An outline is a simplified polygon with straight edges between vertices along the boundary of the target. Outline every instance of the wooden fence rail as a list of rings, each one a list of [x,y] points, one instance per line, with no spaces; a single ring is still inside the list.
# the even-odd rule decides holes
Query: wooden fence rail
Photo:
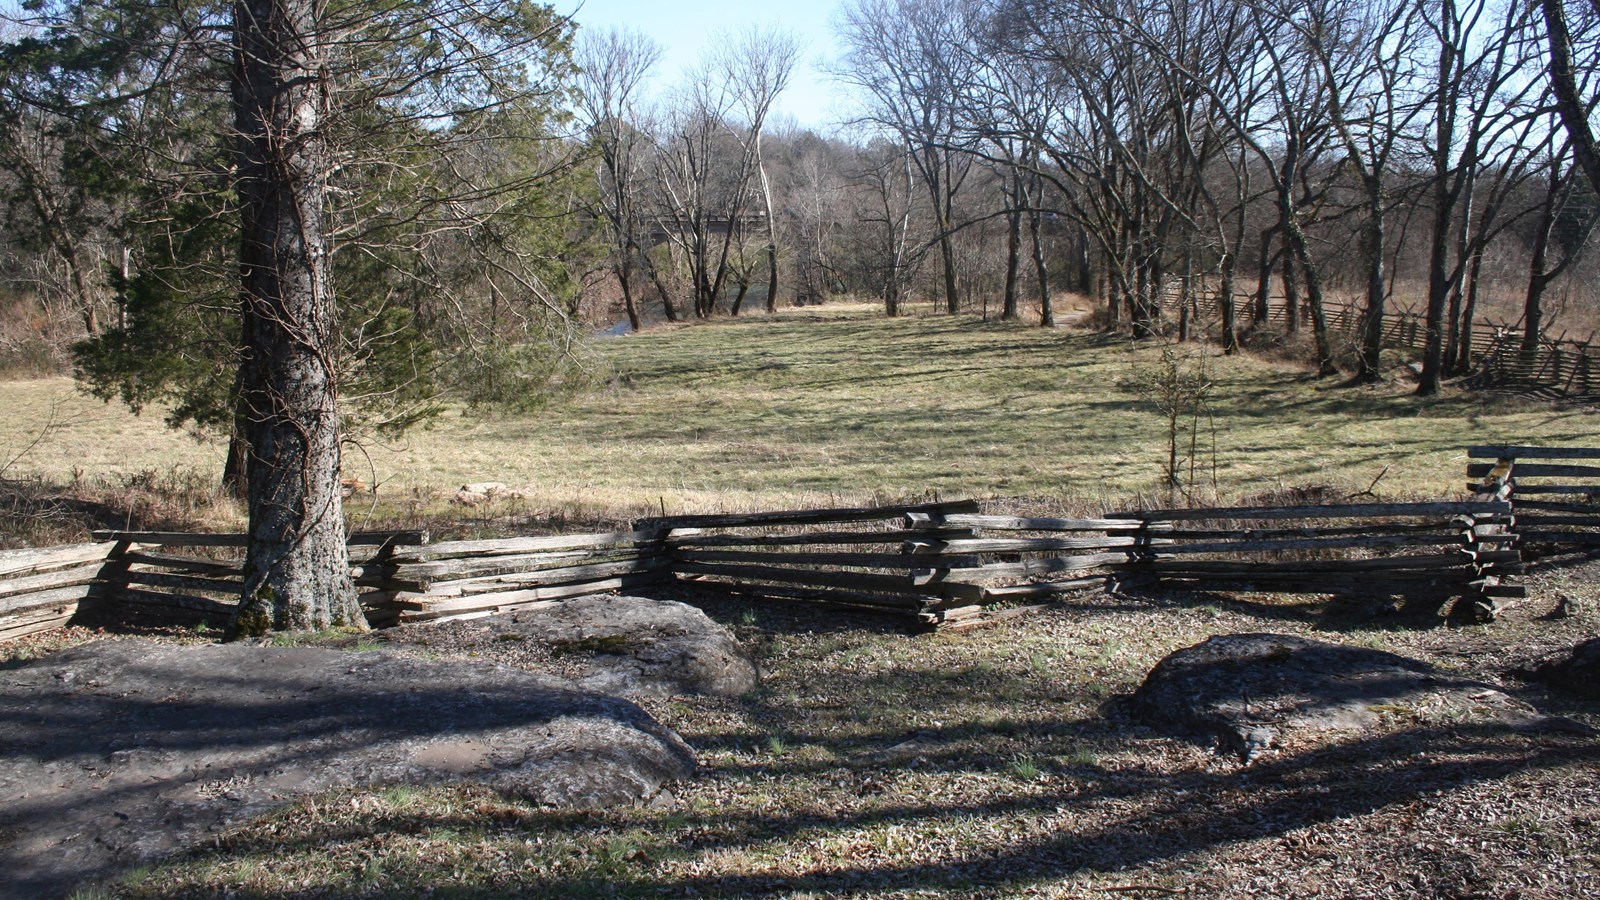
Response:
[[[1481,320],[1471,323],[1474,375],[1471,383],[1480,387],[1512,388],[1555,398],[1582,400],[1600,399],[1600,348],[1587,341],[1540,337],[1532,352],[1522,350],[1523,330]],[[1421,353],[1426,347],[1427,333],[1425,316],[1404,310],[1390,310],[1384,314],[1383,346]],[[1364,313],[1352,304],[1329,305],[1326,318],[1330,332],[1353,342],[1358,340]],[[1212,322],[1221,321],[1221,298],[1215,289],[1202,286],[1196,303]],[[1268,323],[1282,326],[1288,324],[1284,297],[1274,297],[1269,309]],[[1234,299],[1243,319],[1247,319],[1254,296],[1240,294]]]
[[[649,518],[627,532],[430,543],[425,532],[353,534],[350,545],[352,573],[369,620],[374,626],[486,616],[596,593],[647,588],[674,580],[757,598],[825,603],[893,614],[932,627],[962,627],[986,621],[1017,604],[1126,581],[1174,587],[1321,593],[1420,593],[1462,596],[1491,617],[1499,600],[1521,596],[1525,545],[1600,546],[1600,449],[1494,446],[1469,448],[1470,501],[1140,510],[1082,519],[984,515],[975,502]],[[242,535],[98,531],[92,544],[0,552],[0,641],[53,627],[95,608],[155,621],[223,624],[242,590]]]

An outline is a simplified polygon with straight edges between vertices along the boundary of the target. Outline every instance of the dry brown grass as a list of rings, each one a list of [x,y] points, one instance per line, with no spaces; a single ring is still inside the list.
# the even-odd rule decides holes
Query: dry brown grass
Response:
[[[1162,418],[1122,384],[1159,358],[1160,350],[1082,332],[936,316],[883,320],[874,306],[842,304],[669,328],[596,343],[596,388],[522,415],[458,408],[394,445],[367,443],[347,451],[346,474],[376,486],[348,504],[356,527],[413,526],[459,517],[478,530],[558,523],[624,521],[646,513],[728,511],[930,497],[1025,498],[1036,505],[1107,506],[1144,496],[1166,501],[1160,484],[1166,449]],[[1402,379],[1376,388],[1345,389],[1281,361],[1199,354],[1193,360],[1216,384],[1192,492],[1202,501],[1315,484],[1391,496],[1450,496],[1460,493],[1467,444],[1502,442],[1577,444],[1591,442],[1597,420],[1590,410],[1456,392],[1422,401]],[[156,411],[137,418],[79,395],[60,379],[0,383],[0,462],[42,439],[8,466],[6,477],[113,490],[134,472],[205,483],[220,471],[223,448],[163,429]],[[500,481],[525,490],[525,498],[463,513],[448,503],[457,486],[470,481]]]

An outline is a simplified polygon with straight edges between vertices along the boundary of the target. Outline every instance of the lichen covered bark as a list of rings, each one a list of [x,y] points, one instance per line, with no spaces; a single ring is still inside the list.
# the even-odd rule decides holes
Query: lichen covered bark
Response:
[[[240,257],[243,326],[240,412],[248,448],[249,536],[242,601],[229,630],[236,637],[276,630],[309,630],[365,624],[350,575],[339,484],[340,450],[334,362],[334,308],[324,216],[328,159],[321,127],[328,94],[319,41],[319,6],[312,0],[240,0],[234,6],[236,53],[233,90],[237,132],[237,186],[242,218]]]

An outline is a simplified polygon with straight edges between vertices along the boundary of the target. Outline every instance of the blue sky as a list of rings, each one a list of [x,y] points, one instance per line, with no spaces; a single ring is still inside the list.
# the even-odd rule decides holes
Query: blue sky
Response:
[[[582,28],[630,27],[648,34],[664,48],[655,78],[662,89],[679,80],[684,69],[696,63],[719,32],[738,31],[750,26],[777,27],[793,32],[804,46],[800,63],[785,94],[779,99],[777,113],[794,118],[800,125],[827,132],[845,115],[838,111],[832,82],[819,63],[837,55],[831,24],[840,0],[787,0],[775,3],[753,3],[728,0],[688,0],[684,2],[652,2],[648,0],[549,0],[559,12],[571,13]],[[0,13],[17,14],[18,0],[0,0]]]
[[[776,26],[793,32],[804,46],[800,63],[788,89],[777,104],[779,114],[791,116],[801,125],[826,132],[838,118],[831,80],[819,67],[819,61],[836,55],[830,22],[838,5],[837,0],[789,0],[777,3],[744,3],[727,0],[689,0],[685,2],[651,2],[647,0],[585,0],[579,8],[575,2],[556,3],[557,10],[571,13],[582,28],[628,27],[646,33],[663,47],[663,57],[657,71],[657,83],[663,88],[679,79],[684,69],[697,61],[720,31],[739,31],[749,26],[766,27]]]

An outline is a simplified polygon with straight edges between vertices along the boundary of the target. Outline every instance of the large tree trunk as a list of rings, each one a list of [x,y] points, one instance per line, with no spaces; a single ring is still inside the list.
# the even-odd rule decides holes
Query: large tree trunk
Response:
[[[1381,355],[1386,307],[1386,279],[1383,254],[1384,250],[1385,232],[1383,201],[1376,187],[1369,183],[1369,201],[1368,218],[1363,227],[1361,244],[1367,275],[1366,300],[1356,372],[1352,383],[1374,383],[1382,380]]]
[[[1001,318],[1004,322],[1019,319],[1019,279],[1021,259],[1023,201],[1020,173],[1013,169],[1010,174],[1011,182],[1010,189],[1006,192],[1007,246],[1006,267]]]
[[[632,287],[633,258],[637,251],[630,241],[625,240],[622,255],[615,269],[624,302],[625,310],[631,331],[641,331],[642,321]]]
[[[1273,267],[1276,257],[1272,251],[1273,239],[1280,227],[1275,225],[1261,231],[1256,293],[1251,308],[1252,323],[1255,327],[1264,329],[1270,322],[1270,304]]]
[[[1593,189],[1600,194],[1600,147],[1589,125],[1588,114],[1589,102],[1578,93],[1570,32],[1561,0],[1541,0],[1541,7],[1546,26],[1551,59],[1549,70],[1558,113],[1571,140],[1573,152],[1579,167],[1586,175]]]
[[[1055,326],[1055,321],[1049,276],[1049,270],[1045,256],[1041,233],[1040,214],[1035,210],[1029,213],[1029,223],[1032,251],[1032,258],[1037,278],[1040,307],[1040,326],[1048,328]]]
[[[953,315],[960,313],[960,304],[957,280],[957,267],[954,246],[948,228],[947,222],[940,222],[941,231],[938,241],[943,269],[946,312]]]
[[[1292,213],[1286,213],[1283,218],[1285,240],[1288,247],[1303,274],[1317,357],[1318,375],[1325,376],[1336,374],[1338,370],[1334,362],[1330,339],[1328,334],[1320,275],[1309,249],[1309,241]],[[1292,297],[1285,302],[1298,302]]]
[[[334,312],[324,215],[328,163],[320,124],[326,107],[326,75],[318,49],[317,6],[313,0],[238,0],[234,6],[235,64],[233,93],[237,142],[237,185],[242,221],[240,252],[242,314],[241,408],[250,455],[248,466],[249,541],[245,560],[243,599],[228,630],[232,638],[273,630],[312,630],[338,626],[366,626],[350,575],[339,483],[340,447],[334,364]]]
[[[767,313],[776,313],[778,306],[779,265],[779,252],[776,228],[775,211],[770,183],[757,145],[757,166],[765,204],[767,244],[766,253],[768,269],[767,294],[765,308]]]
[[[1547,268],[1549,243],[1559,204],[1560,184],[1560,172],[1552,171],[1550,186],[1542,207],[1529,262],[1529,280],[1524,302],[1523,333],[1520,351],[1531,360],[1537,352],[1543,326],[1543,296],[1554,275]]]

